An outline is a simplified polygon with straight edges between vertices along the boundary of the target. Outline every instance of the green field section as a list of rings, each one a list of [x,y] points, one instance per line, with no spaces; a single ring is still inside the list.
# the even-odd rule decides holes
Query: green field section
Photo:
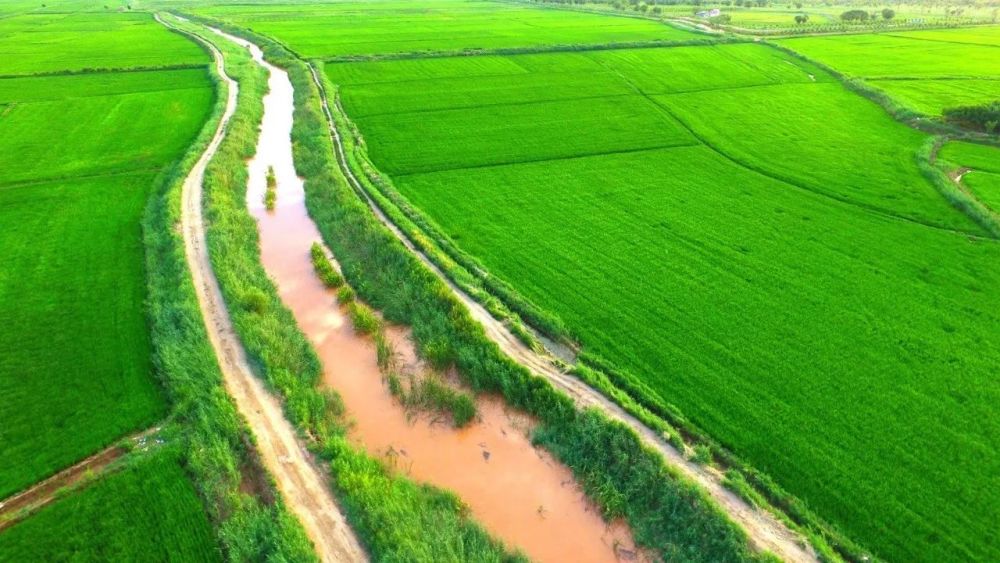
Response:
[[[391,0],[371,2],[339,2],[323,5],[312,3],[253,6],[244,5],[218,6],[198,11],[204,15],[229,21],[277,38],[301,56],[312,57],[484,49],[554,45],[697,39],[702,36],[649,20],[541,9],[511,3],[456,0],[432,0],[416,3]]]
[[[933,30],[884,34],[797,38],[777,41],[783,45],[852,77],[863,78],[913,109],[928,115],[940,115],[943,108],[986,103],[1000,98],[1000,26],[968,29]]]
[[[966,167],[987,172],[1000,173],[1000,147],[966,142],[949,142],[942,147],[939,153],[939,158]]]
[[[0,122],[0,132],[4,149],[0,154],[0,168],[5,171],[4,184],[43,179],[73,177],[158,167],[184,149],[206,116],[213,97],[205,69],[188,71],[185,89],[152,90],[27,103],[16,103]],[[38,79],[0,79],[0,83],[9,82],[17,83]],[[65,77],[45,77],[57,83],[65,81]],[[162,134],[177,131],[186,134]]]
[[[897,32],[892,34],[896,36],[931,41],[1000,47],[1000,27],[988,26],[984,27],[944,29]]]
[[[91,75],[0,79],[0,96],[10,104],[0,121],[0,225],[0,263],[0,325],[0,394],[5,398],[0,413],[0,451],[4,451],[4,463],[0,465],[0,499],[99,450],[125,434],[155,423],[166,411],[162,394],[153,376],[145,312],[145,278],[140,221],[157,173],[185,149],[206,119],[213,101],[213,88],[205,68],[158,76],[156,72],[124,73],[117,77]],[[171,78],[185,87],[172,90],[156,89]],[[80,97],[74,97],[74,80],[80,80]],[[108,85],[108,95],[99,95],[103,84]]]
[[[821,71],[764,45],[735,45],[550,54],[500,57],[481,62],[511,76],[511,86],[492,93],[478,89],[479,75],[462,82],[454,59],[325,65],[349,115],[356,116],[374,163],[392,176],[396,187],[459,245],[541,307],[557,314],[589,350],[639,379],[698,425],[878,555],[891,560],[996,559],[1000,549],[991,530],[998,518],[1000,423],[993,411],[1000,398],[994,375],[1000,352],[996,327],[1000,317],[999,244],[976,236],[979,228],[948,204],[917,167],[916,152],[927,138],[891,120],[879,107],[845,90]],[[559,79],[577,80],[576,72],[593,73],[597,95],[558,88]],[[616,76],[633,94],[612,94]],[[698,64],[722,76],[689,70]]]
[[[993,79],[953,79],[937,80],[933,79],[879,80],[869,80],[868,83],[889,93],[904,105],[926,115],[940,115],[942,108],[978,105],[1000,98],[1000,76]]]
[[[654,97],[658,103],[690,127],[708,144],[742,165],[782,180],[792,185],[857,205],[862,208],[949,229],[978,232],[978,228],[970,219],[954,210],[921,173],[915,156],[926,139],[925,135],[895,122],[880,107],[867,102],[835,83],[820,84],[788,84],[772,87],[704,92]]]
[[[963,142],[951,142],[943,146],[939,154],[939,158],[957,167],[969,169],[963,176],[961,181],[976,197],[996,213],[1000,213],[1000,148],[985,145]]]
[[[31,517],[0,533],[0,560],[15,562],[92,561],[172,561],[213,562],[223,560],[214,539],[211,526],[196,491],[181,467],[177,456],[167,450],[145,454],[122,469],[104,477],[80,492],[60,498]]]
[[[208,57],[200,47],[156,23],[150,13],[117,13],[101,14],[79,13],[31,13],[0,19],[0,76],[75,71],[90,69],[119,69],[173,65],[203,65]]]

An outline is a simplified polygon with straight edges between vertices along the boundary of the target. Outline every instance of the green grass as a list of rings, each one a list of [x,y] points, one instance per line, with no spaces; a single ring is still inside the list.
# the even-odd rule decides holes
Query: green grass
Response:
[[[166,414],[163,393],[154,380],[145,307],[145,270],[140,221],[158,172],[182,154],[208,116],[214,96],[205,70],[169,73],[185,85],[184,89],[164,92],[155,89],[164,82],[156,73],[132,73],[115,78],[105,75],[99,82],[82,76],[81,97],[72,97],[73,86],[65,77],[0,79],[0,88],[14,105],[0,120],[0,169],[4,170],[0,191],[0,263],[0,320],[6,328],[0,334],[0,388],[6,405],[0,414],[0,446],[7,462],[0,469],[0,498],[8,495],[104,447],[122,435],[152,424]],[[64,89],[59,96],[44,93],[50,86]],[[101,94],[102,83],[110,86],[108,95]],[[77,19],[63,14],[59,16],[72,23]]]
[[[1,20],[0,47],[0,75],[16,75],[103,69],[147,68],[171,65],[200,65],[206,63],[206,55],[200,47],[156,23],[150,13],[59,13],[55,14],[25,14]]]
[[[843,36],[798,38],[777,41],[783,45],[852,77],[863,78],[912,107],[929,115],[940,115],[942,108],[966,105],[976,105],[995,100],[1000,95],[994,81],[1000,80],[1000,68],[996,63],[1000,50],[1000,27],[983,27],[971,29],[928,30],[922,31]]]
[[[0,559],[20,562],[157,560],[215,562],[223,560],[201,501],[187,476],[179,464],[179,455],[163,450],[141,455],[122,469],[104,477],[80,492],[60,498],[37,513],[0,534]]]
[[[981,201],[996,213],[1000,213],[1000,148],[984,145],[960,142],[952,142],[944,145],[939,154],[939,158],[959,167],[972,169],[963,176],[962,183]]]
[[[687,125],[710,146],[742,165],[801,188],[819,193],[871,210],[941,227],[975,233],[983,232],[970,219],[953,209],[920,171],[916,155],[926,138],[924,134],[897,123],[879,107],[864,100],[835,83],[818,84],[787,84],[771,87],[716,91],[654,97],[660,105]],[[753,135],[742,135],[738,131],[753,131]]]
[[[1000,77],[993,79],[982,79],[941,80],[929,79],[905,80],[869,80],[869,84],[886,92],[906,106],[926,115],[939,116],[944,108],[978,105],[993,101],[1000,98]]]
[[[429,115],[462,115],[462,120],[419,122],[415,104],[381,119],[397,118],[395,132],[365,116],[357,120],[375,164],[458,244],[535,303],[557,314],[588,349],[640,380],[697,425],[882,558],[906,560],[995,557],[999,550],[990,533],[998,500],[993,482],[1000,422],[989,412],[1000,396],[991,382],[1000,347],[993,335],[998,316],[997,242],[967,236],[982,231],[938,193],[917,163],[927,137],[892,121],[880,108],[763,45],[702,48],[708,66],[724,55],[751,64],[724,66],[725,78],[693,77],[690,90],[669,66],[671,49],[585,54],[645,93],[617,99],[619,105],[638,103],[647,119],[664,119],[672,135],[678,120],[692,129],[690,146],[613,151],[613,126],[598,122],[583,130],[562,120],[535,118],[532,130],[510,133],[490,154],[522,150],[525,156],[495,164],[476,154],[484,133],[507,126],[502,108],[484,95],[481,109],[437,110],[450,102],[435,98]],[[604,97],[549,101],[542,115],[605,115]],[[352,89],[365,87],[364,79],[342,87],[347,112],[371,113],[380,103],[372,93],[352,98]],[[460,105],[471,99],[448,71],[449,89],[426,86],[436,60],[421,61],[421,84],[445,98],[452,88]],[[395,174],[413,169],[414,154],[452,166],[427,173]],[[574,146],[586,135],[595,149],[556,156],[563,145]],[[328,75],[336,83],[340,64],[329,64]],[[695,54],[678,55],[692,65]],[[366,74],[354,65],[352,77]]]
[[[993,146],[964,142],[951,142],[944,145],[939,154],[939,158],[962,166],[978,170],[996,173],[1000,173],[1000,148]]]
[[[184,90],[197,89],[205,89],[205,71],[201,69],[182,69],[180,70],[162,70],[119,72],[114,71],[67,75],[32,76],[0,79],[0,102],[28,102],[51,101],[90,97],[173,91],[180,95],[185,95]]]
[[[18,102],[0,121],[0,169],[5,170],[1,185],[21,182],[108,174],[130,170],[155,170],[181,153],[206,117],[213,97],[205,70],[184,77],[187,87],[181,90],[160,90],[68,98],[59,100]],[[0,83],[9,82],[34,81],[39,79],[0,79]],[[56,87],[63,77],[41,79],[57,82]],[[35,91],[30,84],[26,90],[31,97]]]
[[[547,45],[697,39],[698,35],[652,21],[582,13],[569,13],[498,2],[468,2],[460,0],[429,0],[416,4],[398,1],[364,2],[349,1],[323,5],[315,3],[289,4],[273,6],[218,6],[199,10],[205,15],[234,22],[278,39],[301,56],[313,58],[337,56],[542,46]]]
[[[143,314],[143,258],[138,223],[153,179],[151,174],[140,173],[105,178],[0,189],[0,218],[8,227],[0,230],[0,304],[0,321],[7,329],[0,333],[0,392],[5,398],[0,445],[8,461],[0,469],[0,497],[4,497],[108,444],[127,432],[150,425],[165,413],[163,398],[151,376],[150,346]]]

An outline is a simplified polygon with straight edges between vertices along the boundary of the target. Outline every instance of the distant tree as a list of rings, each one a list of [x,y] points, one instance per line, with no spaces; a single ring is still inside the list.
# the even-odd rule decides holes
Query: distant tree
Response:
[[[867,21],[869,17],[869,13],[864,10],[855,9],[843,12],[840,17],[843,21],[848,22],[863,22]]]
[[[882,18],[887,21],[889,21],[893,19],[895,15],[895,11],[889,8],[886,8],[881,11]]]
[[[809,16],[805,14],[799,14],[794,17],[796,23],[801,25],[807,23]]]
[[[803,5],[801,2],[796,2],[795,4],[795,8],[797,9],[801,9]]]
[[[648,4],[642,3],[644,4],[640,4],[638,8],[639,10],[640,11],[644,13],[648,12],[649,8]]]
[[[659,6],[654,6],[652,10],[652,13],[656,15],[660,15],[662,12],[662,8]]]

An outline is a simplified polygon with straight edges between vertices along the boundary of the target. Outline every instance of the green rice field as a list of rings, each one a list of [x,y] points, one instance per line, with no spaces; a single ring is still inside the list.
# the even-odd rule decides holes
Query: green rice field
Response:
[[[0,76],[79,71],[89,69],[117,69],[204,64],[207,56],[198,46],[170,32],[154,21],[148,13],[117,13],[111,14],[66,12],[62,13],[27,13],[0,20]]]
[[[948,162],[957,167],[969,169],[962,177],[962,183],[985,204],[996,213],[1000,213],[1000,148],[984,145],[960,142],[954,142],[944,145],[939,154],[939,158]]]
[[[209,24],[258,44],[294,85],[291,144],[309,212],[338,265],[338,297],[380,324],[369,349],[388,385],[419,364],[393,354],[396,322],[450,394],[490,393],[505,401],[509,423],[570,471],[591,512],[604,515],[616,556],[630,560],[633,547],[666,560],[772,560],[760,538],[776,553],[797,553],[799,533],[824,561],[1000,561],[1000,144],[992,109],[944,111],[1000,101],[1000,27],[995,2],[819,3],[668,4],[619,0],[4,0],[0,2],[0,522],[0,561],[306,561],[338,550],[315,540],[330,533],[310,525],[330,516],[285,491],[291,473],[271,473],[255,445],[279,425],[241,416],[222,379],[186,261],[180,200],[187,171],[211,142],[225,105],[209,50],[153,17],[220,42],[227,74],[239,81],[238,106],[205,176],[203,210],[212,268],[254,371],[282,403],[290,427],[314,455],[347,522],[371,560],[525,560],[504,513],[410,479],[405,443],[366,452],[351,433],[351,406],[323,384],[321,363],[260,262],[257,226],[245,205],[247,168],[264,108],[269,81],[244,48],[214,35]],[[527,345],[539,344],[522,321],[575,350],[554,349],[582,386],[567,395],[497,346],[434,274],[381,224],[354,190],[364,191],[426,257]],[[114,444],[124,453],[55,494],[51,502],[16,513],[4,500]],[[727,487],[750,505],[782,511],[774,528],[748,524],[687,471]],[[675,459],[648,448],[649,429],[695,463],[679,474]],[[284,162],[264,160],[273,192],[283,189]],[[639,423],[611,408],[577,409],[603,392]],[[481,443],[474,462],[497,462],[506,450]],[[840,14],[856,8],[873,14],[867,23],[844,23]],[[142,442],[122,439],[155,426],[162,428]],[[348,182],[339,164],[352,167],[364,186]],[[698,16],[716,6],[732,19]],[[316,88],[309,65],[328,81]]]
[[[207,516],[194,488],[179,464],[179,456],[167,450],[145,454],[124,468],[104,477],[81,491],[59,498],[33,516],[14,525],[0,534],[0,560],[21,562],[86,561],[186,561],[211,562],[222,561]]]
[[[990,531],[997,518],[998,421],[990,412],[1000,393],[991,382],[1000,353],[996,327],[999,245],[950,204],[921,172],[916,155],[928,137],[895,122],[878,107],[848,91],[819,69],[763,45],[732,45],[528,55],[326,64],[326,73],[340,88],[343,104],[364,135],[370,156],[407,198],[428,215],[459,245],[537,304],[558,315],[589,350],[648,384],[657,395],[875,553],[890,560],[990,559],[1000,553]],[[492,90],[481,86],[482,74],[510,77],[509,85]]]
[[[341,56],[522,47],[558,44],[591,44],[621,42],[691,40],[702,36],[649,20],[622,18],[608,18],[602,15],[539,9],[513,3],[489,2],[466,2],[459,0],[427,0],[416,3],[389,0],[372,2],[349,1],[326,4],[311,3],[279,4],[266,6],[222,5],[198,10],[204,15],[229,21],[276,38],[303,57],[322,58]]]
[[[6,463],[0,464],[0,499],[105,447],[122,436],[156,423],[165,413],[163,394],[153,375],[145,308],[145,275],[140,222],[158,172],[182,154],[207,117],[215,95],[206,68],[146,72],[105,72],[76,75],[0,78],[0,169],[4,170],[0,186],[0,260],[0,321],[6,329],[0,332],[0,393],[5,398],[0,414],[0,447]],[[95,49],[128,67],[139,63],[114,50],[137,42],[131,32],[118,30],[119,16],[59,15],[59,27],[70,37],[81,37],[77,30],[103,24],[112,31],[86,35]],[[146,14],[133,14],[122,25],[148,30],[153,57],[140,64],[174,62],[173,53],[189,53],[187,60],[205,65],[208,56],[178,36],[166,32]],[[75,59],[48,46],[35,48],[50,55],[62,68],[92,66],[85,47]],[[54,68],[41,57],[2,57],[2,64],[24,64],[16,70],[46,72]],[[49,33],[21,20],[20,33],[49,37]],[[11,26],[18,16],[0,20],[0,25]]]
[[[780,40],[781,44],[852,77],[862,78],[896,98],[905,105],[927,115],[938,116],[943,108],[988,103],[1000,97],[1000,25],[965,29],[928,30],[845,36],[811,37]]]

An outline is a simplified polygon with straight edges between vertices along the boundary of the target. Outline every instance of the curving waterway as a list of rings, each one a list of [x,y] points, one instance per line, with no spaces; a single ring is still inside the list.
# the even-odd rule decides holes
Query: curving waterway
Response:
[[[415,479],[455,492],[469,507],[474,518],[492,534],[536,561],[606,562],[634,555],[634,540],[625,524],[607,525],[574,480],[570,471],[547,453],[532,446],[527,434],[533,423],[527,415],[508,409],[499,398],[478,397],[478,419],[464,429],[456,429],[430,415],[413,417],[390,395],[377,366],[375,348],[369,339],[355,334],[347,315],[314,273],[310,258],[310,246],[322,239],[306,210],[303,183],[295,171],[292,156],[293,87],[286,72],[264,61],[260,49],[232,36],[223,36],[250,48],[255,61],[270,71],[269,92],[263,99],[264,113],[255,157],[248,164],[247,206],[259,225],[261,260],[282,299],[318,352],[323,364],[323,382],[341,394],[352,423],[350,438],[370,453],[387,459],[399,471]],[[395,326],[387,331],[404,365],[417,362],[407,331]],[[274,211],[266,211],[263,201],[268,167],[273,167],[277,182],[277,200]]]

